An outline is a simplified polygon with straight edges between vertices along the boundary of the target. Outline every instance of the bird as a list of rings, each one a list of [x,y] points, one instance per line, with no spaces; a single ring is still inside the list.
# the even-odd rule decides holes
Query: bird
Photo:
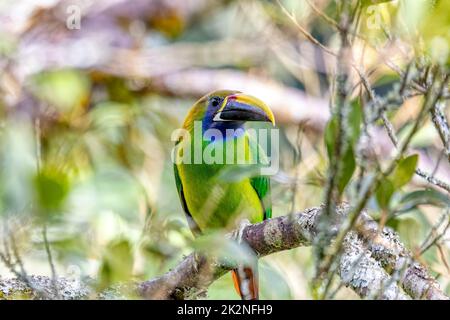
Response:
[[[248,95],[236,90],[219,90],[207,94],[198,100],[190,109],[184,121],[182,129],[189,135],[182,135],[175,143],[174,175],[179,197],[190,228],[196,237],[217,230],[223,230],[228,231],[234,229],[240,221],[244,227],[250,223],[257,223],[272,217],[272,205],[270,195],[270,178],[265,175],[239,175],[233,179],[228,178],[233,168],[251,168],[238,164],[238,146],[244,147],[243,156],[248,163],[255,159],[260,147],[249,135],[245,125],[250,121],[268,122],[275,126],[275,119],[272,111],[264,102],[254,96]],[[239,266],[231,271],[235,289],[243,300],[259,300],[259,287],[256,255],[253,263]],[[188,153],[203,152],[215,147],[219,150],[225,150],[222,155],[216,156],[216,161],[212,163],[186,161]],[[214,134],[209,135],[211,139],[203,139],[211,130]],[[196,136],[196,129],[202,133]],[[233,134],[228,134],[232,129]]]

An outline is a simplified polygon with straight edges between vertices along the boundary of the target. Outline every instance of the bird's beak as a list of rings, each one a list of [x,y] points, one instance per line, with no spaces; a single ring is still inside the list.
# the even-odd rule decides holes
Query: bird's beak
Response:
[[[213,119],[215,121],[257,121],[270,122],[275,126],[275,121],[274,116],[270,108],[263,102],[257,98],[252,96],[238,93],[226,97],[223,101],[221,106]]]

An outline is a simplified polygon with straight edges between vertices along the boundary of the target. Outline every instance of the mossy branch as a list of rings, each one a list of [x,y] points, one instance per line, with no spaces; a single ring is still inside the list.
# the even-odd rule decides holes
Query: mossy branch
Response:
[[[361,298],[400,299],[449,299],[443,292],[434,278],[430,276],[426,268],[414,260],[411,254],[400,241],[398,235],[389,228],[379,229],[379,225],[363,211],[359,217],[354,229],[347,234],[338,263],[338,271],[342,284],[354,290]],[[183,299],[195,297],[207,290],[208,286],[231,269],[233,265],[193,253],[186,257],[174,268],[160,277],[140,283],[132,283],[97,294],[88,284],[62,278],[57,279],[58,288],[62,299],[118,298],[127,296],[121,291],[147,299]],[[323,212],[323,206],[307,209],[293,215],[282,216],[249,226],[244,229],[243,238],[250,247],[261,257],[302,246],[310,246],[317,235],[317,227],[320,216]],[[32,289],[18,279],[0,279],[0,298],[26,297],[31,298],[42,298],[42,295],[33,295]],[[29,276],[34,288],[47,293],[46,298],[54,300],[51,277]],[[335,236],[338,232],[341,224],[351,209],[350,205],[342,204],[335,210],[336,220],[329,228]]]

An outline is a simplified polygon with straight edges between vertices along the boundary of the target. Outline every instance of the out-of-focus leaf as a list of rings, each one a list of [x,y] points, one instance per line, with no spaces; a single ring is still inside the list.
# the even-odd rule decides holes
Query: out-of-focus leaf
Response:
[[[74,205],[82,207],[85,212],[98,215],[99,212],[110,210],[119,214],[130,222],[138,220],[138,215],[135,213],[139,211],[139,205],[142,200],[142,189],[137,180],[128,172],[122,168],[109,165],[104,161],[98,165],[103,165],[103,167],[98,169],[93,176],[88,179],[71,194],[71,201]]]
[[[7,213],[8,211],[17,213],[22,212],[24,205],[33,201],[35,194],[33,183],[30,183],[30,178],[36,175],[36,165],[33,130],[29,123],[25,123],[17,119],[5,121],[0,120],[0,177],[0,216]]]
[[[133,257],[131,245],[127,240],[118,240],[120,241],[115,241],[109,244],[104,253],[102,264],[99,270],[99,287],[102,289],[110,286],[115,283],[122,281],[129,281],[132,274],[133,261]]]
[[[114,102],[126,104],[132,104],[135,98],[129,87],[124,79],[116,77],[111,77],[106,80],[106,86],[110,100]]]
[[[168,259],[174,257],[178,253],[178,249],[169,243],[157,242],[151,242],[149,241],[143,245],[142,248],[143,249],[145,254],[154,261],[157,259],[163,261],[163,259]]]
[[[408,193],[403,196],[400,201],[399,208],[395,211],[399,212],[403,212],[411,210],[418,206],[418,205],[427,204],[444,207],[449,206],[450,208],[450,198],[446,195],[438,191],[433,189],[427,190],[419,190]]]
[[[69,181],[67,176],[61,171],[51,168],[46,168],[36,175],[34,180],[36,199],[42,214],[46,214],[53,213],[62,207],[69,191]]]
[[[240,300],[240,298],[232,284],[233,282],[232,277],[230,272],[225,275],[212,283],[210,287],[208,287],[208,299],[229,300]]]
[[[226,264],[230,266],[234,266],[239,263],[251,263],[254,253],[247,247],[239,245],[237,242],[230,239],[225,238],[223,232],[217,231],[219,232],[211,232],[200,237],[195,240],[193,244],[193,247],[196,251],[205,253],[209,255],[220,257],[222,259],[222,263]]]
[[[40,98],[63,112],[69,112],[86,103],[87,100],[90,93],[90,82],[87,76],[79,71],[69,70],[57,70],[55,71],[49,71],[36,75],[33,79],[32,91]]]
[[[426,11],[426,17],[421,21],[419,33],[423,38],[428,51],[429,55],[433,61],[442,64],[450,64],[450,13],[450,1],[440,0],[442,1],[430,1],[427,3],[429,7]]]
[[[79,233],[75,234],[64,235],[59,233],[67,232],[67,227],[64,223],[64,225],[58,225],[56,239],[53,231],[53,237],[52,235],[51,245],[52,249],[58,252],[58,259],[68,261],[82,259],[86,259],[87,254],[90,247],[88,242],[85,237],[80,237]]]
[[[130,121],[130,106],[125,104],[110,101],[108,102],[102,102],[96,105],[89,114],[92,121],[92,127],[97,131],[98,135],[105,138],[108,143],[115,144],[123,143],[125,138],[126,128]]]
[[[414,210],[406,214],[394,217],[387,222],[387,225],[392,228],[399,233],[400,238],[405,245],[410,248],[414,248],[420,245],[424,238],[428,233],[431,227],[430,223],[424,213],[420,210]]]
[[[290,287],[285,278],[274,268],[270,264],[266,263],[260,263],[260,269],[261,295],[263,299],[292,299],[292,295]]]
[[[407,242],[410,244],[414,243],[418,244],[421,239],[421,238],[417,236],[421,233],[421,226],[419,222],[415,219],[411,217],[407,217],[399,221],[397,230],[402,238],[402,240]]]
[[[395,190],[394,191],[394,186],[390,179],[383,179],[383,180],[378,188],[376,192],[376,198],[378,203],[381,208],[386,209],[388,208],[390,201],[391,198]]]
[[[391,178],[395,188],[398,188],[403,186],[409,182],[413,176],[417,165],[418,159],[418,154],[413,155],[409,156],[400,160],[392,175],[392,178]]]
[[[360,32],[366,36],[369,37],[370,41],[374,41],[380,40],[385,38],[384,30],[383,26],[387,25],[392,23],[392,19],[396,16],[397,6],[398,8],[397,2],[382,0],[366,0],[362,2],[363,8],[361,11],[361,28]]]
[[[423,21],[425,16],[429,10],[431,1],[417,0],[403,0],[399,2],[399,10],[397,16],[397,27],[401,33],[404,33],[408,35],[414,33]]]
[[[179,36],[183,33],[185,26],[185,22],[182,15],[178,11],[174,10],[167,10],[167,12],[163,12],[160,14],[152,18],[150,22],[152,27],[159,31],[167,37],[173,39]]]

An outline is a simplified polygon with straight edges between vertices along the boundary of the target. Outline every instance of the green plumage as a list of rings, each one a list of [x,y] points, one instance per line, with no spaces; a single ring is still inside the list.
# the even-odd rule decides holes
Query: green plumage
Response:
[[[194,135],[195,121],[201,122],[205,128],[205,123],[214,124],[211,119],[218,110],[211,111],[211,98],[223,99],[237,92],[233,91],[217,91],[200,99],[191,109],[185,120],[183,128],[188,131],[192,139],[180,139],[176,145],[176,158],[183,157],[183,152],[190,151],[192,156],[195,152],[195,148],[201,148],[200,153],[204,153],[205,149],[211,148],[211,144],[220,144],[224,152],[222,164],[191,164],[182,162],[174,165],[174,175],[182,206],[190,221],[190,226],[195,234],[213,229],[227,229],[236,227],[236,223],[243,219],[247,219],[254,224],[272,216],[272,207],[270,197],[270,182],[269,177],[249,175],[253,167],[249,165],[237,165],[238,147],[244,146],[245,150],[244,159],[258,161],[255,157],[259,152],[259,157],[265,156],[256,141],[251,140],[247,134],[212,142],[208,141],[193,141],[199,138]],[[232,148],[234,152],[234,164],[228,164],[226,160],[228,148]],[[232,126],[232,122],[224,122],[220,124],[226,128]],[[232,172],[237,170],[243,172],[242,178]],[[255,104],[263,104],[255,98]]]
[[[270,181],[268,177],[258,175],[261,164],[267,164],[267,158],[261,147],[243,130],[245,121],[268,121],[274,124],[273,112],[260,99],[233,91],[216,91],[200,99],[190,110],[183,125],[183,129],[187,131],[189,137],[184,136],[178,140],[175,149],[174,177],[182,206],[187,216],[189,225],[195,235],[202,234],[217,230],[224,231],[236,228],[245,219],[254,224],[272,216],[272,206],[270,198]],[[243,299],[258,299],[258,282],[257,259],[253,255],[252,262],[237,266],[232,273],[236,289]],[[221,134],[207,139],[202,138],[215,130]],[[226,133],[231,129],[242,131],[231,136]],[[200,155],[201,161],[196,163],[194,155]],[[200,135],[195,135],[200,128]]]
[[[216,229],[227,229],[236,227],[236,222],[245,218],[255,223],[271,217],[272,209],[270,198],[270,181],[268,177],[262,176],[238,178],[239,176],[230,180],[226,174],[233,174],[233,164],[174,164],[175,181],[184,211],[195,224],[191,221],[190,225],[196,235],[201,231]],[[251,151],[254,147],[250,147],[248,136],[244,136],[224,141],[224,144],[239,144],[239,139],[246,139],[243,143],[247,145],[246,160],[254,156]],[[190,146],[183,146],[183,140],[176,146],[188,148]],[[245,165],[235,169],[245,171]]]

